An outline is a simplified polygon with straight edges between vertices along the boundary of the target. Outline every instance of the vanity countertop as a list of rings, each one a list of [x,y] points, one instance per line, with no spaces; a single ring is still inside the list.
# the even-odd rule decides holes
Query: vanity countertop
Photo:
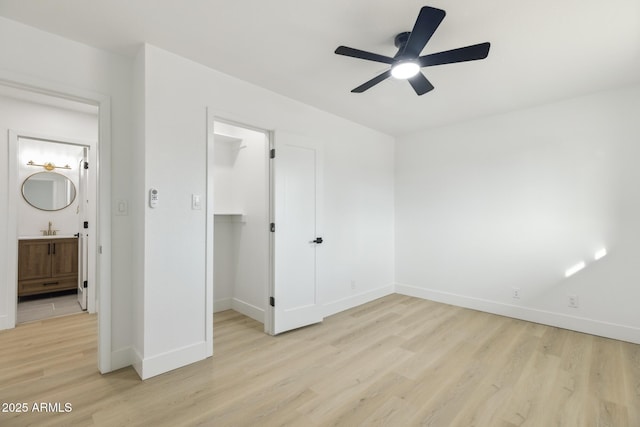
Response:
[[[76,236],[74,235],[68,235],[61,234],[57,235],[53,235],[45,236],[41,235],[35,236],[19,236],[18,239],[21,240],[28,240],[49,239],[53,239],[72,238],[76,238]]]

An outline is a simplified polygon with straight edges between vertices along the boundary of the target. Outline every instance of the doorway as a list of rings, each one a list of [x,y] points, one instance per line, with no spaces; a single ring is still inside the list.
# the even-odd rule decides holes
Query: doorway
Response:
[[[319,293],[318,254],[324,241],[322,234],[322,144],[307,136],[281,131],[268,131],[224,120],[207,113],[207,267],[206,271],[207,295],[206,340],[212,343],[209,351],[213,352],[213,312],[233,309],[263,323],[265,332],[274,335],[322,321],[324,317]],[[249,156],[250,133],[256,135],[256,162],[252,163],[242,156]],[[240,274],[252,278],[239,289],[236,284]],[[255,303],[248,304],[237,296],[240,292]],[[258,209],[254,215],[253,208],[247,210],[245,203],[255,203]],[[247,257],[243,256],[243,247],[253,252]],[[248,233],[250,223],[255,226],[255,234]],[[246,191],[247,182],[252,182],[254,190]],[[237,162],[246,162],[244,167],[236,169]],[[242,173],[243,168],[254,173]]]
[[[95,257],[91,224],[95,224],[95,179],[89,167],[95,164],[95,141],[82,142],[42,135],[36,138],[31,134],[22,131],[12,133],[10,144],[17,145],[17,188],[9,190],[19,192],[22,197],[16,197],[18,213],[18,264],[16,324],[87,311],[91,313],[95,312]],[[97,114],[93,118],[81,117],[94,125],[97,137]],[[70,125],[75,125],[74,117],[70,112],[59,118],[66,117]]]
[[[47,81],[37,81],[31,78],[14,75],[6,75],[0,70],[0,94],[15,99],[29,101],[64,110],[71,104],[79,108],[84,108],[98,117],[97,125],[93,125],[95,136],[91,146],[94,158],[95,200],[96,208],[92,214],[90,225],[93,239],[89,243],[93,255],[87,258],[95,273],[95,282],[92,295],[89,287],[88,308],[92,305],[98,316],[98,349],[97,362],[99,371],[105,373],[112,370],[111,342],[111,287],[110,278],[111,264],[110,257],[102,255],[102,247],[110,244],[110,217],[111,204],[109,197],[101,198],[100,194],[109,194],[109,173],[107,168],[101,170],[98,166],[99,160],[108,167],[110,159],[110,100],[108,96],[84,90],[79,90]],[[1,263],[6,274],[5,279],[0,285],[0,291],[6,304],[0,305],[0,329],[9,329],[15,327],[17,300],[17,291],[16,287],[18,271],[18,218],[17,201],[21,194],[16,191],[8,191],[8,202],[2,215],[6,217],[7,228],[3,232],[5,237],[3,251],[6,255]],[[20,131],[9,131],[9,140],[15,142],[9,144],[8,157],[3,157],[9,171],[3,184],[7,190],[17,188],[18,183],[17,158],[17,140],[19,135],[31,137],[37,139],[42,137],[43,132],[37,130],[27,135],[22,129],[32,129],[31,122],[6,127]],[[56,127],[59,123],[54,115],[38,123],[51,125],[48,133],[56,135],[65,134]],[[85,140],[78,140],[78,145],[87,145]],[[45,135],[44,139],[56,139]],[[2,119],[7,118],[3,111]],[[33,117],[26,116],[30,121]]]
[[[214,313],[231,309],[247,316],[261,323],[265,323],[267,294],[269,283],[269,132],[219,120],[214,120],[212,160],[209,166],[213,179],[213,235]]]

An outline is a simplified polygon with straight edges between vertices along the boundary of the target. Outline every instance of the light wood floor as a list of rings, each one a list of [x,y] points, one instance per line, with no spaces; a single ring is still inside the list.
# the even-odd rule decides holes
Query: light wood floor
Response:
[[[342,426],[378,425],[397,426],[570,426],[640,427],[640,346],[393,294],[327,319],[323,323],[275,337],[265,335],[260,324],[233,311],[215,314],[215,357],[142,382],[130,367],[101,377],[96,370],[96,317],[82,314],[22,325],[14,330],[0,332],[0,402],[56,402],[73,404],[71,413],[0,413],[0,425],[158,426],[202,425],[207,426],[337,425]]]

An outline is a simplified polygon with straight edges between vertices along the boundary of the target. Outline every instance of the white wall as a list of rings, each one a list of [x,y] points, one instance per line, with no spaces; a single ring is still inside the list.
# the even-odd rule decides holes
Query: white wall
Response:
[[[11,80],[15,77],[37,84],[41,82],[80,92],[85,91],[107,95],[111,100],[111,146],[101,145],[102,153],[110,152],[110,159],[103,155],[100,166],[109,182],[103,183],[109,190],[102,194],[104,207],[108,198],[131,200],[131,172],[133,163],[131,129],[131,89],[132,61],[128,59],[47,33],[4,18],[0,18],[0,77]],[[111,217],[111,247],[104,245],[102,257],[111,257],[112,272],[101,272],[101,277],[109,277],[111,284],[112,320],[111,330],[112,369],[130,364],[129,347],[131,343],[131,290],[132,284],[131,215]],[[0,207],[0,242],[7,242],[7,210]],[[0,176],[0,197],[5,201],[8,190],[6,173]],[[6,246],[0,244],[0,271],[6,271]],[[0,152],[0,165],[7,165],[7,150],[3,148]],[[6,286],[6,278],[1,276],[2,286]]]
[[[130,236],[132,253],[133,267],[131,272],[133,277],[131,312],[132,320],[132,362],[136,371],[141,372],[144,352],[144,315],[145,255],[145,212],[148,201],[146,191],[146,165],[145,158],[146,154],[145,135],[146,110],[145,106],[146,94],[145,88],[146,68],[143,53],[135,58],[133,69],[133,90],[132,94],[133,116],[133,138],[135,142],[132,152],[132,157],[136,159],[131,176],[132,195],[137,196],[132,198],[130,203],[133,220],[132,232]]]
[[[635,86],[424,132],[402,138],[398,141],[396,155],[396,276],[398,292],[640,343],[639,284],[640,234],[640,143],[640,86]],[[583,259],[588,267],[569,278],[565,278],[565,270]],[[579,308],[568,308],[568,295],[579,295]],[[594,252],[604,246],[609,255],[594,262]],[[520,288],[521,299],[512,299],[513,287]]]
[[[213,292],[214,302],[214,312],[218,312],[232,309],[237,272],[237,262],[239,258],[238,251],[238,233],[240,225],[239,220],[231,216],[225,215],[224,216],[216,215],[214,219],[214,288]]]
[[[319,262],[321,299],[329,314],[393,290],[393,139],[387,136],[225,75],[147,44],[140,54],[144,56],[145,154],[146,188],[153,186],[161,191],[161,207],[154,210],[146,208],[145,219],[144,352],[139,370],[144,378],[204,357],[206,353],[205,336],[205,210],[191,210],[191,194],[206,195],[206,106],[220,117],[270,130],[280,129],[313,137],[324,142],[325,166],[324,237],[333,250],[324,250]],[[355,281],[355,289],[351,289],[351,281]]]
[[[233,176],[235,161],[239,152],[239,148],[242,141],[238,139],[222,138],[217,134],[214,138],[213,151],[213,166],[211,171],[213,175],[214,212],[218,215],[214,215],[214,312],[227,310],[232,308],[232,303],[236,278],[238,254],[238,238],[237,234],[239,230],[238,217],[218,214],[225,213],[241,212],[240,205],[233,191],[234,187]]]
[[[233,309],[259,321],[264,323],[264,319],[269,279],[269,208],[268,139],[265,133],[219,122],[214,125],[215,132],[213,164],[214,184],[214,213],[242,213],[241,217],[234,215],[215,215],[214,248],[214,311]],[[233,137],[229,138],[220,137],[219,134]]]

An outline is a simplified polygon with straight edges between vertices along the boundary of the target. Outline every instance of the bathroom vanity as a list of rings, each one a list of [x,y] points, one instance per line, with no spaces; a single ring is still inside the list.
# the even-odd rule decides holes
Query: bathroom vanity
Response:
[[[56,236],[42,236],[44,237],[23,238],[19,239],[18,254],[18,297],[59,291],[76,289],[78,278],[78,239],[74,237]]]

